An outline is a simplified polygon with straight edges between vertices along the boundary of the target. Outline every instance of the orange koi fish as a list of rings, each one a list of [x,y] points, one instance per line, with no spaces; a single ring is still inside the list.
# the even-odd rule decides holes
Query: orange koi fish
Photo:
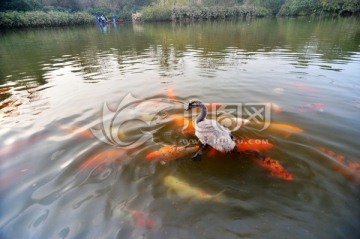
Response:
[[[177,127],[181,127],[182,129],[182,133],[193,133],[195,132],[195,128],[194,123],[191,119],[186,118],[182,115],[178,114],[174,114],[176,115],[170,115],[169,118],[174,121],[174,123]]]
[[[88,159],[82,164],[80,165],[80,169],[91,168],[93,168],[102,163],[106,161],[109,162],[114,162],[115,160],[124,158],[127,156],[126,151],[126,150],[119,148],[112,148],[112,149],[102,152],[92,156]]]
[[[170,115],[169,118],[173,120],[176,126],[181,127],[183,128],[182,133],[194,134],[195,132],[195,124],[193,120],[186,118],[179,114],[175,114],[177,115]],[[221,115],[223,116],[218,117],[217,120],[220,124],[226,127],[239,128],[246,125],[250,124],[250,121],[246,119],[230,117]]]
[[[324,153],[329,156],[333,159],[332,166],[335,170],[344,176],[351,181],[359,185],[360,185],[360,162],[358,162],[351,160],[340,154],[336,154],[336,153],[332,151],[322,147],[318,147],[318,150]]]
[[[185,156],[196,152],[199,148],[199,146],[188,146],[190,147],[184,146],[177,146],[167,145],[157,150],[146,155],[146,159],[149,160],[156,160],[163,161],[174,160]]]
[[[10,87],[2,87],[4,88],[0,88],[0,96],[1,94],[5,94],[9,93]]]
[[[166,94],[169,99],[171,99],[175,100],[176,98],[176,96],[172,88],[168,88],[166,91]]]
[[[273,133],[278,134],[286,138],[290,136],[291,136],[291,134],[295,132],[295,133],[299,133],[304,132],[304,130],[296,126],[292,125],[285,124],[279,123],[270,123],[269,127],[266,129]]]
[[[280,162],[276,160],[269,157],[266,157],[266,158],[262,160],[258,158],[254,157],[250,158],[256,163],[262,167],[267,171],[269,172],[271,176],[277,177],[284,180],[291,181],[293,180],[293,175],[282,166]]]
[[[91,130],[89,129],[84,128],[77,126],[71,126],[59,125],[60,128],[64,130],[69,134],[75,134],[82,138],[93,138],[94,136]]]
[[[273,148],[273,144],[269,143],[267,140],[255,139],[248,139],[246,140],[242,140],[238,143],[237,144],[238,149],[241,151],[259,151],[268,150]]]

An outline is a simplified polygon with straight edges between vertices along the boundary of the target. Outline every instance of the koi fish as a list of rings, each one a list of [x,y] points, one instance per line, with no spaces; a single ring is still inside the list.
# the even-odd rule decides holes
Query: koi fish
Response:
[[[286,138],[292,135],[290,134],[292,133],[300,133],[304,132],[304,130],[296,126],[292,125],[285,124],[279,123],[270,123],[269,127],[266,129],[273,133],[281,135],[285,137]]]
[[[176,115],[169,115],[169,118],[174,121],[174,123],[177,127],[181,127],[182,129],[182,133],[188,133],[190,134],[195,132],[195,128],[194,123],[191,119],[186,118],[183,116],[179,114],[174,114]]]
[[[93,168],[104,162],[108,160],[108,162],[112,162],[118,159],[123,158],[127,156],[126,151],[126,150],[118,148],[112,148],[112,149],[102,152],[92,156],[88,159],[82,164],[80,165],[80,169],[91,168]]]
[[[272,103],[271,106],[271,110],[276,113],[281,113],[282,111],[281,107],[278,105],[274,103]]]
[[[332,151],[322,147],[318,147],[318,150],[324,153],[329,156],[333,159],[332,166],[335,170],[344,176],[351,181],[359,185],[360,185],[360,163],[349,159],[347,158],[343,155],[342,154],[338,154]]]
[[[188,146],[190,147],[184,146],[177,146],[167,145],[157,150],[146,155],[146,159],[149,160],[154,160],[163,161],[174,160],[185,156],[196,152],[199,148],[199,146]]]
[[[266,157],[266,158],[262,160],[258,158],[254,157],[250,158],[256,163],[262,167],[267,171],[269,172],[271,176],[277,177],[284,180],[291,181],[293,180],[293,175],[282,166],[280,162],[276,160],[269,157]]]
[[[3,159],[9,158],[14,154],[18,152],[21,152],[23,147],[37,143],[41,140],[43,140],[49,135],[45,133],[39,133],[34,135],[33,135],[26,139],[12,143],[12,144],[4,146],[0,150],[0,161]]]
[[[3,87],[5,88],[0,88],[0,95],[3,94],[5,94],[9,93],[10,87]]]
[[[323,112],[325,107],[325,103],[321,102],[317,102],[319,103],[312,103],[305,105],[300,108],[300,111],[318,111]]]
[[[284,93],[284,89],[282,88],[274,88],[272,92],[276,94],[280,94],[279,95]]]
[[[240,151],[258,151],[269,150],[273,148],[273,144],[269,143],[267,140],[253,139],[248,139],[246,140],[241,140],[238,144],[237,142],[237,147]],[[222,153],[213,148],[209,151],[208,156],[214,156],[217,154],[218,154]]]
[[[179,115],[172,115],[168,117],[173,120],[174,120],[175,125],[183,128],[182,133],[186,133],[193,134],[195,133],[195,125],[193,120],[184,117],[184,116],[177,114]],[[224,116],[223,115],[219,117],[218,116],[217,120],[219,123],[226,127],[239,128],[246,125],[250,124],[250,121],[246,119],[232,117]]]
[[[213,195],[212,195],[201,189],[194,187],[190,186],[187,182],[180,180],[180,179],[170,175],[164,178],[163,182],[166,187],[175,192],[177,196],[184,199],[207,200],[212,200],[216,202],[222,202],[223,200],[222,195],[223,191],[217,194]]]
[[[296,88],[298,89],[307,91],[315,93],[319,93],[319,90],[304,84],[295,84]]]
[[[173,106],[171,103],[167,102],[163,102],[160,100],[155,99],[151,100],[146,100],[139,103],[132,109],[135,112],[148,113],[152,114],[156,114],[166,109],[170,109],[174,107]]]
[[[238,149],[241,151],[259,151],[268,150],[273,148],[273,144],[269,143],[267,140],[253,139],[249,139],[245,140],[241,140],[237,145]]]
[[[242,127],[243,126],[250,124],[250,120],[239,118],[231,117],[223,115],[222,115],[218,117],[217,120],[220,124],[228,128],[237,128],[237,129]]]
[[[91,130],[89,129],[84,128],[77,126],[67,126],[58,124],[59,128],[63,129],[64,130],[69,134],[76,134],[78,136],[82,138],[93,138],[94,136]]]
[[[354,102],[353,102],[355,107],[360,108],[360,100],[358,99],[359,100],[354,100]]]
[[[172,88],[168,88],[166,91],[166,94],[169,99],[171,99],[175,100],[176,98],[176,96]]]
[[[6,188],[11,187],[14,183],[22,181],[24,176],[29,169],[28,168],[24,168],[20,170],[16,170],[6,174],[2,172],[1,171],[0,178],[0,190],[2,190]]]
[[[156,222],[153,220],[145,216],[142,212],[135,210],[131,210],[131,213],[135,220],[136,227],[137,226],[144,227],[148,229],[154,228],[156,226]]]

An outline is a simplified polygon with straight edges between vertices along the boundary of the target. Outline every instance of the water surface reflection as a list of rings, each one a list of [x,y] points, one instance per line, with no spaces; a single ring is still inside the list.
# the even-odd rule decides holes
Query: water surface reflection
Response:
[[[359,154],[358,150],[360,86],[357,79],[360,74],[360,30],[357,18],[334,18],[328,19],[259,19],[249,21],[207,22],[184,24],[155,24],[110,26],[105,33],[95,27],[46,29],[6,32],[0,36],[0,146],[1,238],[7,238],[222,238],[277,238],[282,237],[303,238],[356,238],[360,235],[359,178]],[[205,153],[199,163],[189,160],[196,149],[191,145],[174,157],[170,154],[161,160],[153,160],[151,154],[160,150],[165,145],[185,146],[189,142],[197,142],[193,132],[184,130],[183,106],[173,99],[184,102],[197,97],[205,102],[234,103],[272,103],[271,127],[263,132],[249,124],[233,133],[238,140],[256,139],[265,140],[271,147],[261,149],[261,153],[275,160],[294,177],[289,180],[279,177],[265,165],[245,155]],[[145,143],[128,149],[114,147],[97,139],[89,129],[101,129],[104,105],[115,112],[130,92],[136,102],[116,116],[114,137],[130,143],[146,134],[151,136]],[[176,177],[193,196],[183,196],[175,186],[164,181],[168,175]],[[223,202],[205,199],[222,191]],[[162,101],[162,106],[143,103],[144,98]],[[236,117],[245,117],[247,112],[239,112]],[[118,120],[128,121],[122,127]]]

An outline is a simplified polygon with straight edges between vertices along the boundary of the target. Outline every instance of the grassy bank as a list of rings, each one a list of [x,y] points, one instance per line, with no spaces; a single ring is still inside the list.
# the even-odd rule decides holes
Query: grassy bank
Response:
[[[247,6],[233,6],[229,7],[223,6],[215,6],[211,7],[201,6],[188,7],[190,6],[174,7],[166,7],[158,5],[144,7],[141,12],[143,21],[168,21],[173,20],[177,21],[186,20],[206,20],[225,19],[241,17],[249,16],[258,17],[262,17],[268,15],[269,13],[266,9],[261,7]]]
[[[84,12],[69,13],[65,12],[55,11],[46,12],[42,11],[36,11],[22,12],[13,11],[9,12],[0,12],[0,28],[14,28],[37,27],[47,27],[60,26],[75,25],[88,24],[94,22],[95,17],[88,13]]]
[[[360,0],[286,0],[279,10],[278,15],[283,16],[305,16],[314,15],[318,16],[327,15],[333,15],[347,16],[357,14],[360,12]]]

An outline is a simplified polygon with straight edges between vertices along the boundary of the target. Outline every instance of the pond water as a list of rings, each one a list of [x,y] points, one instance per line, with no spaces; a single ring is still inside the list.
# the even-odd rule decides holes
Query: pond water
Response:
[[[360,238],[360,142],[360,29],[359,18],[306,19],[259,19],[220,22],[133,24],[11,31],[0,34],[0,211],[0,238],[254,238]],[[221,154],[205,148],[200,161],[191,159],[200,144],[188,124],[196,113],[186,115],[183,103],[193,99],[213,104],[208,117],[215,118],[231,130],[235,140],[248,143],[240,146],[242,153]],[[240,118],[248,119],[251,124],[233,127]],[[246,151],[246,144],[252,150],[259,150],[264,159]]]

